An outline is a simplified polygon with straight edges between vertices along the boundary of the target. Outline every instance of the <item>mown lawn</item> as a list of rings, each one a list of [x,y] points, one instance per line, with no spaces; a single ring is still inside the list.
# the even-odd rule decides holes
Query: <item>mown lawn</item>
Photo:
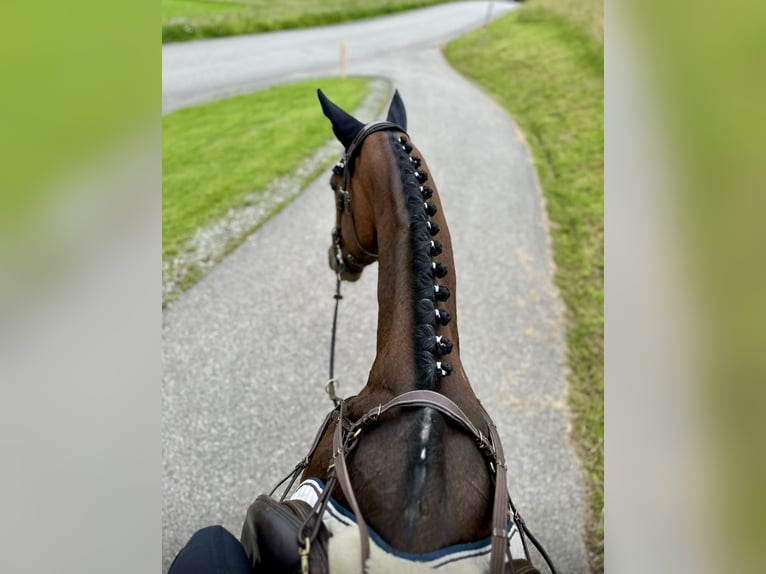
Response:
[[[229,2],[225,0],[216,1],[202,0],[163,0],[161,5],[163,21],[169,18],[189,16],[194,16],[202,14],[211,14],[242,10],[248,7],[244,2]]]
[[[163,187],[162,210],[163,232],[163,260],[176,254],[198,229],[221,217],[231,208],[241,206],[246,197],[253,202],[253,193],[263,192],[269,182],[279,176],[292,173],[300,162],[329,140],[327,122],[321,113],[315,90],[320,88],[345,109],[353,110],[361,103],[368,91],[368,80],[360,78],[314,80],[276,87],[258,92],[179,110],[163,117]]]
[[[490,24],[484,43],[479,47],[479,32],[472,33],[448,44],[446,56],[458,70],[481,85],[507,109],[526,136],[547,201],[556,265],[556,281],[567,308],[568,363],[571,370],[569,399],[574,418],[573,437],[586,472],[591,504],[587,536],[593,572],[603,572],[603,448],[604,443],[603,376],[603,157],[603,42],[581,22],[531,4]]]
[[[369,17],[437,4],[444,3],[451,0],[243,0],[162,0],[163,30],[163,42],[179,41],[323,25]]]

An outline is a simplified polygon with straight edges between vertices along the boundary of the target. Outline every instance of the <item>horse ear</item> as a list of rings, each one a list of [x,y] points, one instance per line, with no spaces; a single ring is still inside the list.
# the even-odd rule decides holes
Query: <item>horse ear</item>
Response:
[[[344,147],[348,148],[359,131],[364,127],[362,123],[330,101],[319,88],[317,94],[324,114],[331,122],[334,134]]]
[[[387,119],[387,121],[397,124],[404,130],[406,131],[407,127],[407,120],[406,111],[402,100],[398,90],[396,90],[389,108]]]

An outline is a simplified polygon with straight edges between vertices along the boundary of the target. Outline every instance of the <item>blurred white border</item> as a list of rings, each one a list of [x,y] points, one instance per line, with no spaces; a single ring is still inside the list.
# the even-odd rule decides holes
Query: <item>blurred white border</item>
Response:
[[[605,216],[605,302],[605,509],[605,571],[626,574],[650,571],[707,573],[714,571],[721,555],[715,551],[717,530],[712,501],[706,497],[703,429],[699,425],[701,409],[698,345],[697,293],[689,279],[682,250],[677,163],[673,161],[672,135],[664,130],[661,86],[654,85],[647,43],[652,40],[627,23],[615,1],[608,6],[605,49]]]
[[[51,569],[66,573],[109,572],[149,572],[160,568],[161,549],[160,520],[161,245],[161,149],[158,123],[155,128],[127,137],[78,168],[65,184],[66,192],[33,223],[40,227],[31,231],[40,241],[14,250],[14,285],[25,289],[4,292],[2,303],[7,313],[0,340],[0,540],[0,572],[39,572]]]

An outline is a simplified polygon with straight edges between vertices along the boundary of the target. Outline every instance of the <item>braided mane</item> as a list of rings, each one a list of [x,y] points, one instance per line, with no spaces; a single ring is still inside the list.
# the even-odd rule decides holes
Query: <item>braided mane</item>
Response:
[[[418,389],[432,389],[441,378],[449,375],[452,370],[449,364],[441,360],[441,356],[451,353],[452,343],[446,337],[436,336],[437,325],[446,325],[452,319],[447,311],[437,307],[439,301],[445,301],[450,295],[448,287],[438,285],[437,279],[445,276],[449,270],[441,263],[433,259],[442,252],[442,245],[435,239],[440,227],[430,218],[438,212],[436,206],[429,201],[434,191],[427,185],[428,175],[421,167],[421,159],[411,154],[412,147],[405,136],[398,136],[392,133],[388,138],[399,168],[410,228],[413,276],[414,312],[415,327],[414,334],[415,363],[417,378],[416,385]]]

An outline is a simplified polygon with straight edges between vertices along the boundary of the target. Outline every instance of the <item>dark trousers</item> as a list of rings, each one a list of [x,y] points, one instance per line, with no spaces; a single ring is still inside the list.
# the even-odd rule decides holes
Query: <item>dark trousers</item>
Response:
[[[239,541],[230,533],[220,525],[204,527],[195,533],[178,554],[169,568],[168,574],[250,574],[251,570],[244,550]]]

